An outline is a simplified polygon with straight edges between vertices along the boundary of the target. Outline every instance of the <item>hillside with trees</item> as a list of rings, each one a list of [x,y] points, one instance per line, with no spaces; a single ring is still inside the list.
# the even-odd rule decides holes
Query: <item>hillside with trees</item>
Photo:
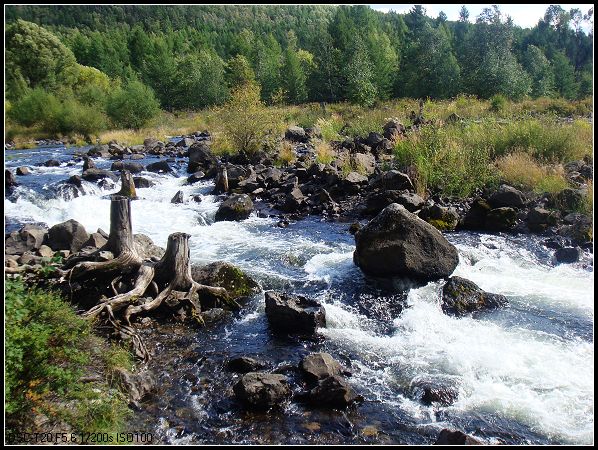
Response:
[[[422,6],[416,5],[406,14],[376,12],[368,6],[305,6],[9,6],[6,10],[6,97],[9,102],[9,117],[23,126],[42,123],[44,130],[59,133],[77,132],[86,135],[92,131],[113,127],[139,127],[160,108],[166,111],[196,110],[225,103],[236,86],[252,80],[260,85],[262,100],[268,104],[292,104],[348,101],[365,106],[396,97],[446,99],[463,93],[487,99],[497,94],[516,100],[529,97],[559,97],[578,100],[592,95],[592,32],[585,34],[581,24],[592,20],[593,8],[586,12],[552,5],[533,29],[520,29],[494,5],[474,19],[463,6],[458,22],[448,21],[444,13],[430,19]],[[144,104],[142,117],[138,116],[140,101]]]

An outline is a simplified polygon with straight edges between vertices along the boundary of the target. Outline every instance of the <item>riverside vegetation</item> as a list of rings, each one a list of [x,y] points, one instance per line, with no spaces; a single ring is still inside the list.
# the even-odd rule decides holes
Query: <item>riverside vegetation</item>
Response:
[[[474,26],[468,23],[465,9],[459,23],[428,19],[417,6],[407,15],[388,16],[399,24],[384,25],[388,20],[363,7],[321,8],[329,14],[330,58],[298,48],[311,36],[286,34],[278,70],[289,75],[272,81],[252,56],[250,41],[261,57],[281,45],[273,38],[262,42],[247,30],[227,33],[219,50],[230,57],[225,64],[212,49],[182,51],[170,65],[151,66],[167,56],[159,41],[173,36],[169,30],[148,37],[141,28],[124,26],[119,31],[130,37],[129,45],[146,53],[129,52],[128,73],[118,73],[110,56],[100,60],[108,75],[79,63],[97,64],[85,46],[103,47],[114,37],[107,27],[100,32],[71,29],[60,14],[41,15],[67,45],[39,26],[18,19],[7,32],[18,48],[20,36],[38,35],[39,58],[61,61],[48,76],[24,72],[25,64],[10,55],[7,149],[31,145],[31,138],[60,139],[79,148],[87,139],[96,145],[75,150],[69,165],[83,164],[83,172],[55,185],[58,197],[68,199],[88,195],[88,183],[109,190],[121,176],[121,189],[110,197],[110,232],[89,233],[74,219],[51,226],[26,225],[5,238],[7,285],[7,410],[12,428],[21,425],[115,433],[126,428],[132,411],[156,389],[156,380],[149,369],[171,361],[160,350],[172,322],[204,327],[223,320],[228,311],[238,311],[261,286],[231,264],[218,262],[201,267],[190,263],[189,234],[170,230],[166,249],[155,246],[147,236],[132,233],[131,201],[143,201],[134,190],[151,187],[151,181],[138,175],[144,171],[169,175],[181,159],[186,164],[187,186],[214,179],[213,194],[222,200],[213,220],[242,221],[252,214],[276,219],[279,228],[312,215],[331,221],[354,222],[349,229],[356,239],[355,263],[366,275],[380,277],[407,274],[418,282],[449,278],[442,295],[444,314],[461,316],[507,305],[505,296],[484,292],[472,281],[451,275],[459,261],[457,249],[438,231],[473,230],[485,233],[538,234],[546,248],[554,249],[557,263],[574,263],[593,248],[592,100],[588,96],[584,33],[555,26],[573,20],[578,26],[583,16],[551,7],[537,27],[524,33],[502,19],[498,9],[487,9]],[[308,344],[317,352],[303,359],[298,373],[283,367],[269,373],[262,362],[243,357],[226,362],[230,370],[242,374],[232,392],[246,409],[262,409],[288,402],[342,409],[364,401],[345,379],[351,373],[315,344]],[[326,324],[326,311],[319,302],[299,294],[265,292],[266,315],[271,328],[304,338]],[[499,85],[488,86],[460,69],[480,33],[491,33],[499,30],[507,60]],[[449,91],[445,81],[418,78],[416,49],[430,40],[447,43],[453,39],[460,51],[441,45],[451,56],[447,74],[458,78],[459,91]],[[406,41],[400,50],[383,47],[382,62],[401,56],[403,72],[381,74],[372,50],[389,39],[397,25]],[[360,63],[372,57],[374,68],[353,67],[333,83],[322,75],[334,69],[323,64],[357,55]],[[459,395],[454,386],[423,385],[421,402],[452,404]],[[140,362],[133,364],[131,353],[92,334],[92,319],[129,343]],[[5,172],[6,201],[17,201],[28,167]],[[574,66],[558,48],[564,38],[574,39],[578,50]],[[476,441],[473,437],[444,430],[437,442]],[[553,60],[538,57],[539,29],[555,39],[541,44]],[[34,9],[14,7],[8,17],[35,19]],[[345,42],[354,30],[378,29],[378,35],[359,34],[365,42]],[[87,321],[77,316],[56,292],[75,300]],[[185,95],[214,77],[201,100]],[[188,200],[180,190],[170,203],[202,202],[199,194]],[[296,19],[320,10],[307,8],[288,9]],[[544,78],[531,70],[533,56],[542,61]],[[169,71],[195,73],[196,78],[168,77]],[[96,169],[94,161],[113,160],[110,170]],[[81,23],[87,23],[86,9],[53,9],[81,14]],[[386,248],[392,249],[387,267],[378,266]],[[392,99],[396,95],[431,97],[426,100]],[[183,43],[202,39],[188,29]],[[54,289],[48,292],[27,288],[23,282]],[[528,45],[510,52],[514,37]],[[125,9],[130,18],[146,9]],[[44,167],[60,167],[60,161],[48,160]],[[159,159],[146,165],[133,160]],[[496,55],[487,55],[488,66]]]

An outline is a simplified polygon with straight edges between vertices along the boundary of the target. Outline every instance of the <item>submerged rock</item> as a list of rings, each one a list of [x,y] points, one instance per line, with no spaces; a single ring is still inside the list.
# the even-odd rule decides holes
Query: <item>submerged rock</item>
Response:
[[[377,276],[399,276],[421,280],[433,280],[449,276],[454,270],[458,263],[458,253],[455,247],[447,241],[441,233],[434,227],[408,211],[401,205],[394,203],[387,207],[364,227],[355,234],[356,246],[353,259],[356,265],[360,267],[365,274]]]
[[[226,365],[227,370],[238,373],[244,373],[255,372],[266,367],[266,364],[254,358],[244,356],[240,356],[242,357],[235,358],[229,361]]]
[[[233,390],[238,400],[242,402],[247,407],[257,409],[266,409],[278,405],[292,395],[288,384],[288,380],[286,376],[280,374],[276,374],[253,372],[248,372],[234,385]]]
[[[411,389],[414,397],[420,400],[423,404],[430,405],[434,403],[438,403],[445,406],[451,405],[457,400],[459,392],[458,387],[453,384],[443,380],[417,380],[412,382]]]
[[[265,295],[266,313],[270,326],[277,331],[292,333],[313,334],[317,328],[325,326],[325,311],[322,305],[318,301],[306,298],[306,297],[268,291]]]
[[[253,210],[253,203],[250,197],[246,194],[236,194],[232,195],[221,204],[218,209],[215,216],[215,221],[237,221],[247,219]]]
[[[484,309],[496,308],[508,304],[507,299],[503,295],[490,293],[484,291],[471,281],[457,276],[452,276],[448,281],[443,288],[442,301],[442,309],[445,314],[456,316],[462,316],[468,313]]]

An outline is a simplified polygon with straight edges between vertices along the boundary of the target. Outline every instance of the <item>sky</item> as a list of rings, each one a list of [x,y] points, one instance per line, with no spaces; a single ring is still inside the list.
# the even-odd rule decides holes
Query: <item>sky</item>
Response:
[[[501,11],[505,16],[510,15],[516,25],[526,28],[530,28],[536,25],[539,19],[543,17],[546,10],[550,5],[548,4],[503,4],[499,6]],[[457,20],[459,16],[459,12],[461,8],[462,4],[421,4],[425,8],[428,16],[436,18],[441,10],[447,15],[448,20]],[[386,12],[392,10],[398,13],[406,13],[415,5],[411,4],[372,4],[371,7],[376,10]],[[483,8],[492,6],[489,4],[465,4],[470,14],[469,22],[474,22],[477,16],[482,12]],[[567,11],[573,8],[579,8],[585,15],[593,5],[591,4],[561,4],[560,6]],[[591,29],[589,24],[584,24],[583,30],[587,32]]]

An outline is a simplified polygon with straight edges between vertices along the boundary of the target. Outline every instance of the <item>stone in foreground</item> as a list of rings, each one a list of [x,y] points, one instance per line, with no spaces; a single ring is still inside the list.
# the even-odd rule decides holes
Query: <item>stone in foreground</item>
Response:
[[[303,358],[300,364],[300,367],[307,380],[312,381],[317,381],[332,376],[341,374],[342,369],[341,365],[335,360],[332,357],[329,353],[320,352],[310,354]]]
[[[266,409],[279,404],[291,395],[291,391],[288,384],[288,380],[286,376],[278,374],[263,373],[255,372],[249,372],[242,377],[233,388],[233,390],[238,400],[242,402],[247,407],[254,409]]]
[[[440,433],[434,445],[482,445],[483,442],[460,431],[456,430],[443,429]]]
[[[275,330],[288,333],[313,334],[317,328],[325,326],[325,311],[320,303],[302,296],[298,296],[270,291],[265,293],[266,314],[270,325]]]
[[[457,251],[436,228],[408,211],[401,205],[394,203],[387,207],[364,227],[355,234],[356,248],[353,258],[356,265],[361,268],[364,273],[375,276],[399,276],[414,279],[428,281],[448,277],[455,269],[459,260]]]

